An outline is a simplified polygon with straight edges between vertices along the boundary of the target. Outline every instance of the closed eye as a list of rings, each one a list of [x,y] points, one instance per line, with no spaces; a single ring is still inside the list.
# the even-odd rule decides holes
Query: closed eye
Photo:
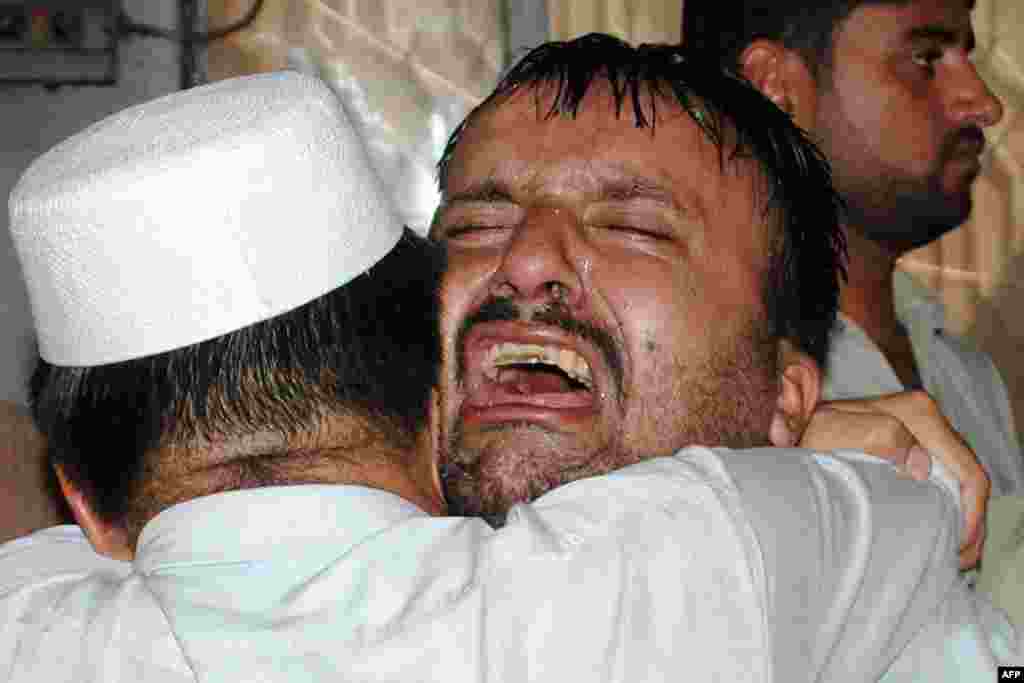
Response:
[[[472,244],[478,241],[488,241],[501,235],[517,224],[522,218],[522,209],[511,202],[491,202],[475,200],[457,200],[442,209],[437,221],[436,237],[441,241],[449,241],[461,244]]]
[[[596,226],[598,229],[620,234],[628,238],[648,239],[658,241],[665,241],[670,240],[672,236],[662,230],[645,226],[641,226],[620,224],[614,224],[605,226]]]
[[[607,200],[596,202],[587,208],[583,218],[585,226],[595,237],[602,236],[606,239],[624,240],[630,242],[657,243],[669,241],[677,237],[679,219],[681,212],[676,206],[673,197],[664,197],[659,194],[657,197],[628,195],[625,199],[614,196]]]
[[[508,235],[511,228],[503,224],[465,223],[449,226],[444,228],[439,235],[439,239],[454,246],[471,247],[491,245],[502,241]]]

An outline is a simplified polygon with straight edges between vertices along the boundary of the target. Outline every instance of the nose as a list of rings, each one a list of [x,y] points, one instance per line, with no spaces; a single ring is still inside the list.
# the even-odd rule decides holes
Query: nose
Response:
[[[523,303],[543,304],[557,301],[571,307],[578,305],[582,294],[582,283],[579,270],[573,257],[577,226],[573,212],[567,209],[540,208],[529,210],[515,233],[506,245],[499,269],[494,274],[492,291],[494,295],[514,298]]]
[[[958,125],[975,125],[982,128],[995,125],[1003,118],[1003,107],[999,99],[991,91],[972,62],[965,62],[962,69],[958,70],[951,88],[951,114]]]

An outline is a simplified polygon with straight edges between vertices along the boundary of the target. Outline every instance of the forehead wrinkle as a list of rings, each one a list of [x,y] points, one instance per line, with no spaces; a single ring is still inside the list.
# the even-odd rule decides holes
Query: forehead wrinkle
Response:
[[[625,173],[620,177],[611,179],[602,184],[599,195],[600,200],[623,202],[639,199],[649,200],[654,203],[678,210],[682,209],[680,208],[673,193],[661,183],[647,177],[632,175]]]

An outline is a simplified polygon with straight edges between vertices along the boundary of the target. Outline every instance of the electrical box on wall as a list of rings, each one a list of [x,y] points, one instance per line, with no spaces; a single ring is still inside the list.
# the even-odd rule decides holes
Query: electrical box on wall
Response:
[[[0,82],[37,83],[53,86],[68,84],[86,84],[105,85],[117,83],[118,57],[117,51],[120,0],[0,0]]]

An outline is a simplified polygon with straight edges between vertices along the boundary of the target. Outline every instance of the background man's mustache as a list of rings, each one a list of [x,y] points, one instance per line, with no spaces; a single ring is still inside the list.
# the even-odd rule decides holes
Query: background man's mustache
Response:
[[[966,155],[977,155],[984,151],[986,145],[986,141],[983,131],[979,127],[971,125],[957,130],[948,137],[943,146],[942,153],[942,158],[947,160]]]

